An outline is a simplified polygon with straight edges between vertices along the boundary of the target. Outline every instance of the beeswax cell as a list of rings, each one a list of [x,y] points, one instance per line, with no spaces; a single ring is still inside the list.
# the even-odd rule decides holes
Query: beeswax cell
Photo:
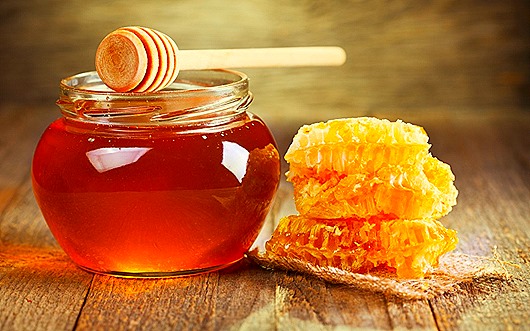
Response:
[[[334,120],[302,127],[294,138],[285,158],[291,166],[286,178],[293,183],[296,207],[300,213],[309,217],[322,218],[332,218],[365,217],[381,215],[392,215],[396,218],[407,219],[438,218],[448,214],[456,203],[457,191],[453,184],[454,176],[449,166],[430,155],[429,150],[428,137],[421,127],[399,121],[395,122],[373,118],[352,118]]]
[[[298,215],[292,215],[282,218],[272,237],[266,244],[266,251],[269,257],[278,258],[297,259],[316,266],[325,267],[333,267],[352,272],[367,272],[377,267],[385,267],[396,271],[398,277],[405,278],[421,278],[433,267],[437,266],[439,257],[445,253],[454,249],[457,243],[456,231],[445,228],[440,222],[433,220],[390,220],[373,217],[368,219],[351,218],[330,220],[310,218]]]

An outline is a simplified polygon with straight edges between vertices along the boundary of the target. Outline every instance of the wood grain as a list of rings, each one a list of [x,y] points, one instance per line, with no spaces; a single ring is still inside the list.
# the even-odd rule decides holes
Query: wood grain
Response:
[[[26,105],[6,105],[0,104],[0,232],[0,244],[19,244],[37,246],[47,246],[56,247],[56,243],[50,234],[35,203],[31,186],[31,181],[29,175],[33,151],[41,134],[52,120],[60,115],[50,107],[49,111],[41,108],[33,117],[34,107]]]
[[[431,2],[407,1],[283,1],[280,7],[276,2],[158,1],[154,2],[130,1],[52,1],[46,2],[5,0],[0,2],[0,62],[2,66],[0,97],[0,330],[340,330],[347,329],[390,330],[530,330],[530,217],[530,61],[530,5],[522,0],[480,2],[442,0]],[[501,260],[512,277],[506,281],[487,279],[462,286],[460,290],[427,300],[410,301],[340,285],[329,284],[313,277],[289,272],[264,270],[245,260],[230,269],[194,277],[167,279],[122,279],[86,273],[75,266],[58,247],[46,225],[33,198],[29,173],[33,151],[44,128],[60,114],[54,104],[59,78],[93,68],[94,51],[103,36],[118,27],[133,24],[146,25],[168,33],[185,49],[322,45],[338,45],[346,48],[349,58],[344,67],[321,69],[296,68],[272,70],[248,69],[255,100],[250,109],[268,121],[283,155],[300,125],[338,117],[369,115],[407,121],[423,126],[429,134],[433,155],[452,165],[459,191],[458,204],[442,222],[459,233],[459,252]],[[291,186],[283,180],[261,239],[262,244],[280,217],[295,212]]]
[[[38,249],[28,246],[10,246],[1,245],[0,250],[0,329],[5,330],[72,330],[88,291],[92,276],[80,270],[73,265],[63,252],[57,249]]]
[[[191,329],[214,330],[235,328],[252,330],[258,327],[272,316],[273,310],[269,300],[274,295],[270,272],[264,272],[256,267],[239,265],[221,272],[184,278],[148,280],[134,279],[121,279],[97,275],[78,322],[77,329],[84,330],[105,330],[110,325],[117,326],[117,329],[134,329],[159,330],[170,329],[187,330]],[[256,284],[262,284],[262,290],[256,288]]]
[[[506,266],[513,275],[513,279],[509,283],[487,282],[464,287],[464,295],[455,295],[433,300],[432,305],[440,329],[449,330],[457,327],[501,330],[522,328],[529,316],[528,309],[521,303],[529,300],[528,292],[517,289],[529,288],[528,261],[521,257],[521,252],[530,251],[529,241],[530,233],[528,226],[530,211],[528,196],[530,189],[528,178],[530,164],[521,162],[522,155],[528,156],[530,146],[528,136],[529,129],[528,116],[512,118],[514,125],[507,126],[493,117],[481,121],[470,118],[457,120],[450,126],[455,128],[445,134],[453,137],[454,151],[448,150],[448,162],[452,164],[459,183],[458,186],[460,191],[458,213],[449,216],[452,226],[460,231],[460,250],[477,255],[491,255],[494,250],[506,261],[516,263],[519,267]],[[526,144],[526,153],[520,148]],[[459,159],[465,154],[465,162]],[[462,219],[471,220],[464,223]]]
[[[0,154],[7,156],[1,159],[0,168],[10,170],[0,174],[1,189],[7,195],[0,217],[0,328],[16,330],[152,330],[156,329],[247,330],[282,330],[305,329],[328,330],[338,328],[454,330],[487,330],[524,329],[529,327],[530,311],[527,306],[530,281],[528,198],[530,197],[528,151],[528,134],[530,127],[530,114],[525,112],[488,112],[479,117],[473,112],[455,114],[434,112],[414,113],[380,113],[375,115],[392,119],[399,117],[425,127],[431,138],[432,153],[452,166],[460,193],[459,202],[454,211],[443,219],[445,225],[458,230],[460,239],[458,250],[468,254],[496,257],[508,262],[504,267],[514,276],[508,281],[486,280],[462,286],[461,290],[427,300],[410,301],[345,286],[329,284],[309,276],[289,272],[264,270],[245,260],[230,269],[194,277],[167,279],[123,279],[86,273],[75,267],[56,245],[39,213],[31,192],[28,166],[15,166],[29,161],[36,141],[46,122],[55,117],[42,108],[35,112],[29,107],[6,106],[3,115],[5,131],[0,131],[0,141],[18,141],[20,144],[2,143]],[[294,213],[291,187],[283,182],[266,227],[270,233],[279,217]],[[282,145],[289,141],[300,122],[279,122],[278,126],[271,125]],[[20,123],[7,124],[15,120]]]

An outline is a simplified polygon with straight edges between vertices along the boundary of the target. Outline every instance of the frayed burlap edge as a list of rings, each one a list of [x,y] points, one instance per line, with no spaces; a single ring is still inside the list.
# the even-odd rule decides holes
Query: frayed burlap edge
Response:
[[[506,280],[512,277],[507,271],[506,265],[513,265],[498,258],[495,251],[492,257],[473,256],[461,253],[454,252],[446,254],[440,258],[439,266],[430,272],[422,279],[401,279],[391,272],[381,271],[364,274],[356,273],[332,267],[320,267],[295,258],[280,257],[267,252],[260,252],[256,249],[246,255],[260,266],[269,269],[279,269],[296,271],[312,275],[331,283],[348,285],[363,289],[412,300],[421,299],[429,299],[445,293],[457,291],[462,284],[487,280]]]

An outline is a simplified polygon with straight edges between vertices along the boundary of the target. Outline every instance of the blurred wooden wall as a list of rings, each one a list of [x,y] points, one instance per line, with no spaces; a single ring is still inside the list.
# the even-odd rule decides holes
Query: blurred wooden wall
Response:
[[[182,49],[322,45],[341,45],[348,53],[347,65],[339,68],[247,69],[255,97],[254,110],[266,117],[330,118],[344,115],[345,109],[350,110],[352,116],[383,111],[481,111],[500,108],[530,108],[530,2],[526,0],[484,1],[475,0],[401,1],[374,0],[370,1],[262,0],[245,1],[187,0],[146,1],[134,0],[106,1],[69,0],[37,1],[0,0],[0,62],[2,66],[0,103],[50,103],[50,109],[54,109],[58,82],[63,76],[94,69],[93,58],[99,41],[109,32],[123,25],[143,25],[158,29],[172,36]]]

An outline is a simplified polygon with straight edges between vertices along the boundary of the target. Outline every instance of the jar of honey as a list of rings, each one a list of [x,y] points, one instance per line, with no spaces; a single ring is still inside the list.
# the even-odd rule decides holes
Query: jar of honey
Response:
[[[278,151],[272,133],[261,119],[247,110],[252,101],[248,86],[248,78],[242,73],[226,70],[207,70],[203,71],[183,71],[170,87],[156,93],[116,93],[107,88],[93,71],[62,79],[60,97],[57,103],[63,115],[46,129],[35,151],[32,167],[33,187],[37,202],[50,229],[60,246],[77,265],[89,271],[127,277],[160,277],[193,274],[220,269],[241,259],[259,233],[278,186],[280,170]]]

